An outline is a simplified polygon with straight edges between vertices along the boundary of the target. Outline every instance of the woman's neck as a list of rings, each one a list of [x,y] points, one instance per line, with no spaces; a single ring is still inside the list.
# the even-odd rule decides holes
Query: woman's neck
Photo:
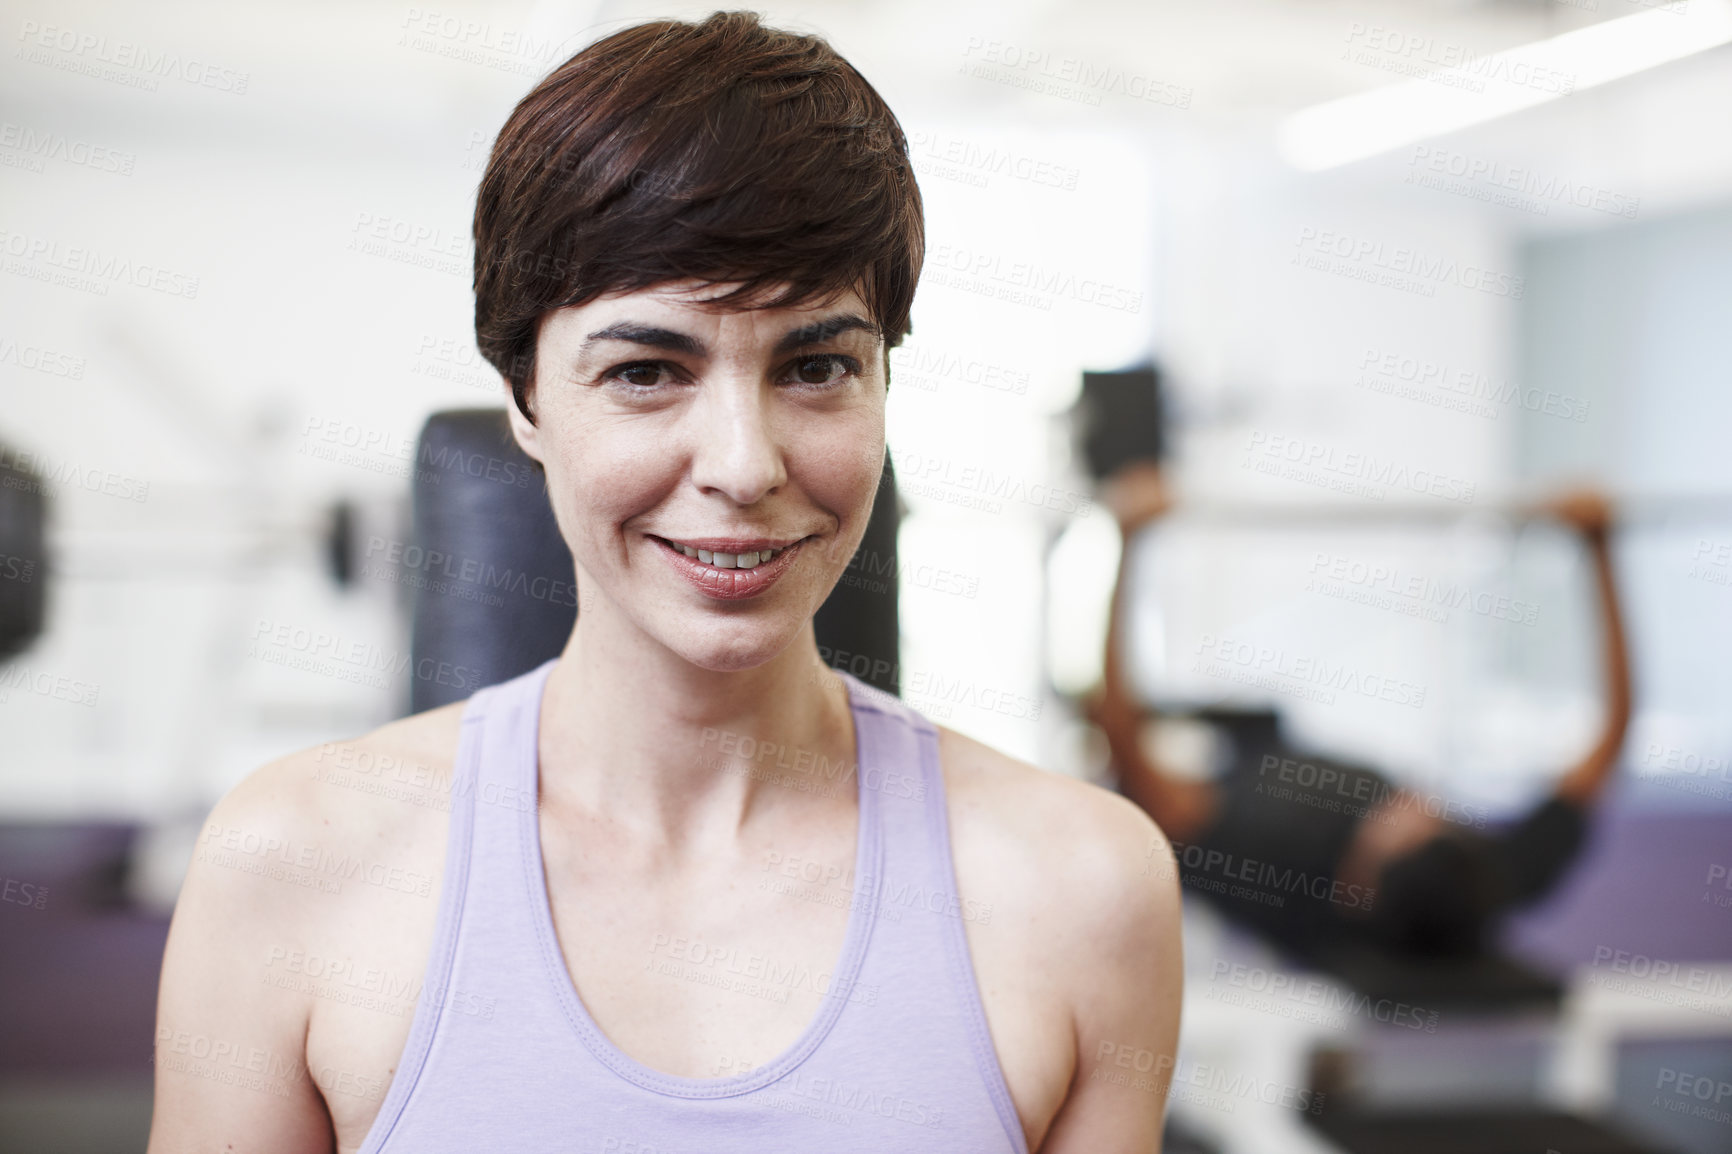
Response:
[[[564,812],[603,818],[629,837],[672,847],[734,837],[758,816],[792,805],[855,805],[855,736],[847,687],[819,659],[810,621],[774,658],[747,669],[720,671],[700,666],[607,611],[583,613],[544,691],[539,739],[541,801]]]

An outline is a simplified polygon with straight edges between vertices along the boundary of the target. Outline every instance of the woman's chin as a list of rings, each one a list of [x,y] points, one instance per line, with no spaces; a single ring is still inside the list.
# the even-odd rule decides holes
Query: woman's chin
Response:
[[[716,672],[739,672],[758,667],[773,659],[785,650],[799,634],[802,620],[782,623],[757,622],[741,627],[702,627],[681,631],[678,636],[666,639],[667,645],[693,665]]]

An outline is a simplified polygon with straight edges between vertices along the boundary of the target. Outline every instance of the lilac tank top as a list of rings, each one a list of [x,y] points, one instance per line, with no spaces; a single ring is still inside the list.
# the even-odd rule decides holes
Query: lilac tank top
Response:
[[[783,976],[730,955],[711,960],[690,945],[675,963],[697,980],[770,986],[795,981],[823,994],[816,1013],[789,1049],[755,1068],[712,1078],[673,1076],[642,1065],[612,1044],[595,1023],[574,988],[557,941],[548,902],[536,814],[539,711],[552,662],[475,694],[465,707],[455,768],[443,890],[424,984],[397,1072],[359,1154],[471,1154],[480,1149],[516,1154],[756,1154],[797,1151],[830,1154],[1027,1154],[1026,1142],[991,1042],[965,935],[964,918],[990,918],[990,909],[957,898],[935,726],[902,702],[844,673],[857,735],[858,851],[852,887],[837,890],[852,905],[842,951],[830,974]],[[799,777],[802,768],[788,764],[773,771]],[[771,884],[800,885],[771,870]]]

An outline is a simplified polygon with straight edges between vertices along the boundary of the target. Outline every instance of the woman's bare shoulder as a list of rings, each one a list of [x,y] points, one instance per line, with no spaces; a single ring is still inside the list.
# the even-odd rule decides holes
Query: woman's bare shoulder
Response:
[[[198,834],[165,949],[158,1007],[158,1039],[171,1049],[220,1044],[268,1065],[269,1097],[248,1082],[229,1083],[164,1065],[158,1074],[151,1149],[216,1147],[220,1135],[269,1133],[296,1148],[322,1146],[333,1124],[330,1102],[353,1114],[354,1102],[323,1084],[316,1054],[339,1054],[349,1069],[376,1068],[384,1081],[408,1027],[408,1018],[354,1010],[327,989],[333,961],[379,973],[417,974],[423,966],[437,911],[461,706],[449,706],[388,724],[368,734],[292,753],[253,770],[216,803]]]
[[[394,825],[428,812],[447,812],[466,702],[458,702],[390,722],[360,737],[332,741],[300,751],[258,772],[263,784],[275,780],[307,784],[314,808],[326,817],[333,806],[366,814],[371,825]]]
[[[1171,1056],[1176,1044],[1182,984],[1180,904],[1170,846],[1157,827],[1137,806],[1108,790],[1045,770],[940,725],[939,744],[958,889],[968,928],[971,954],[992,1034],[1019,1054],[1005,1065],[1020,1107],[1043,1119],[1040,1143],[1049,1147],[1048,1134],[1067,1134],[1057,1145],[1093,1149],[1101,1143],[1075,1137],[1090,1126],[1100,1133],[1151,1125],[1141,1096],[1097,1095],[1085,1072],[1108,1043]]]
[[[426,877],[430,858],[442,852],[463,706],[456,703],[393,721],[359,737],[331,741],[288,754],[251,771],[214,805],[199,834],[193,865],[224,865],[228,874],[270,878],[294,884],[266,889],[292,905],[295,889],[331,895],[352,887],[355,862],[382,861],[388,877],[395,870]]]
[[[1038,767],[943,726],[938,726],[940,753],[959,871],[979,879],[978,886],[1003,892],[1004,904],[1024,906],[1026,914],[1049,926],[1057,924],[1080,933],[1137,938],[1165,934],[1176,927],[1177,910],[1171,846],[1154,822],[1135,804],[1109,790]]]
[[[946,788],[953,796],[953,809],[959,801],[968,811],[1025,841],[1078,848],[1088,845],[1133,849],[1140,860],[1160,831],[1144,811],[1121,795],[1087,782],[1041,768],[945,726],[936,726]]]

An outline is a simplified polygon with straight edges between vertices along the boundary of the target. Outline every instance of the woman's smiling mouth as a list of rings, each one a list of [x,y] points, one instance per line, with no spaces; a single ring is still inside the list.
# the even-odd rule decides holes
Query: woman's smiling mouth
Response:
[[[701,538],[682,540],[657,537],[662,541],[676,548],[686,556],[721,569],[750,569],[768,562],[804,538],[784,542],[779,545],[768,539],[735,539]]]
[[[707,595],[724,600],[736,600],[757,596],[771,587],[791,566],[809,536],[792,540],[767,538],[698,538],[675,540],[650,534],[660,553],[678,573]]]

